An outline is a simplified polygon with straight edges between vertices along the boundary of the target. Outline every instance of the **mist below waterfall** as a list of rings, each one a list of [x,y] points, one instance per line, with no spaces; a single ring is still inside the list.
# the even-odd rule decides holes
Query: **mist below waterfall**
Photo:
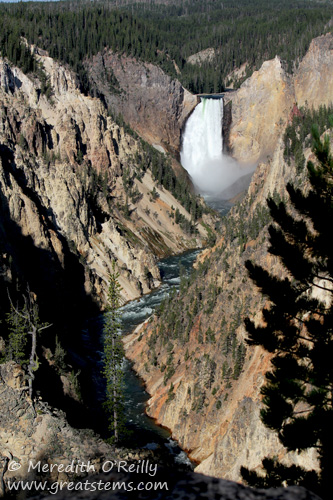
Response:
[[[203,98],[197,106],[187,121],[182,140],[181,159],[181,164],[188,172],[198,192],[204,195],[210,195],[226,199],[234,196],[244,189],[249,183],[249,172],[254,170],[252,167],[245,168],[238,165],[236,161],[229,157],[223,155],[222,123],[223,119],[223,99]]]

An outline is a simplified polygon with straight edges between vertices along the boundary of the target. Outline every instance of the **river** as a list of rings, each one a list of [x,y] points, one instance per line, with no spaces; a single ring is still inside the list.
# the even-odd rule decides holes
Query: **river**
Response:
[[[165,450],[173,457],[175,462],[192,469],[192,465],[186,454],[171,438],[169,431],[156,424],[154,420],[146,415],[145,408],[149,396],[141,380],[132,369],[129,361],[125,360],[124,364],[125,380],[125,408],[127,425],[132,434],[127,444],[132,447]],[[120,309],[123,334],[129,333],[150,316],[173,287],[179,289],[180,279],[180,266],[188,274],[190,273],[194,262],[201,250],[196,250],[163,259],[158,264],[162,279],[162,284],[158,289],[136,300],[129,302]],[[97,415],[105,396],[105,382],[101,374],[103,367],[103,347],[102,343],[103,315],[87,321],[87,326],[82,335],[83,346],[86,353],[87,369],[86,380],[89,385],[88,392],[88,398],[91,407],[96,408]],[[223,216],[230,210],[231,204],[222,200],[207,199],[208,204]],[[105,437],[105,424],[101,411],[98,417],[101,421],[101,427],[99,431]]]
[[[149,395],[145,390],[143,383],[132,369],[129,361],[125,360],[124,364],[125,380],[125,408],[127,425],[131,433],[128,444],[132,447],[163,450],[174,458],[175,462],[191,469],[193,467],[185,452],[180,449],[177,444],[171,439],[169,431],[156,424],[154,420],[146,415],[145,408]],[[158,264],[162,279],[162,285],[155,291],[125,305],[120,309],[123,334],[129,333],[151,315],[166,295],[174,287],[178,288],[180,283],[180,265],[189,275],[194,261],[201,250],[194,250],[183,254],[162,259]],[[90,397],[90,405],[95,405],[97,411],[105,396],[105,383],[101,373],[103,367],[102,356],[102,343],[103,315],[87,321],[87,326],[82,335],[82,339],[86,354],[86,359],[91,378]],[[100,414],[97,418],[102,418]]]
[[[154,420],[148,417],[145,412],[145,406],[149,396],[145,390],[142,382],[132,370],[130,362],[125,361],[125,386],[126,416],[129,427],[133,428],[136,436],[135,440],[137,445],[154,449],[156,446],[165,446],[174,457],[175,461],[187,465],[191,468],[191,463],[185,454],[170,437],[170,432],[155,424]],[[125,334],[131,332],[137,326],[150,316],[166,295],[174,287],[178,289],[180,282],[180,265],[188,275],[191,271],[192,267],[194,261],[201,250],[195,250],[179,255],[166,258],[159,262],[159,266],[162,279],[162,284],[157,290],[134,301],[130,302],[121,308],[122,318],[122,330]]]

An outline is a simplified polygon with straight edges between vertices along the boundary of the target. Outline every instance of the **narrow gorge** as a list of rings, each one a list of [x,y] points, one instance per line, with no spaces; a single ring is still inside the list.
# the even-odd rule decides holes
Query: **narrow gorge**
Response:
[[[32,490],[32,498],[97,498],[91,484],[115,484],[114,499],[130,498],[133,489],[141,499],[322,500],[300,486],[265,491],[246,487],[240,473],[242,465],[262,473],[261,460],[266,456],[309,469],[318,469],[318,451],[309,447],[303,452],[289,452],[261,421],[262,389],[273,356],[259,346],[248,345],[244,318],[251,318],[256,325],[263,326],[262,308],[269,308],[268,300],[249,278],[245,263],[250,260],[282,279],[289,276],[277,255],[269,252],[269,229],[272,219],[266,200],[288,203],[287,183],[308,191],[307,161],[316,161],[311,134],[312,123],[318,124],[318,133],[333,145],[333,36],[330,31],[331,0],[287,6],[224,2],[173,2],[81,1],[0,3],[0,497],[6,497],[13,482],[45,480],[46,491]],[[118,398],[123,404],[128,435],[109,425],[107,411],[121,425],[115,402]],[[119,349],[108,365],[106,323],[114,312],[112,348]],[[114,279],[120,291],[115,312],[110,305],[110,282]],[[91,471],[74,472],[62,466],[91,463]],[[125,373],[125,383],[116,387],[117,353],[121,373]],[[155,481],[167,481],[167,491],[154,492]],[[45,475],[30,467],[33,460],[45,465]],[[74,492],[59,484],[89,485]],[[110,492],[102,486],[98,498],[109,498]],[[136,480],[152,487],[140,492]],[[151,466],[151,476],[143,472],[143,465]],[[114,464],[105,472],[104,463]],[[26,498],[24,490],[16,498]]]
[[[204,251],[198,259],[194,276],[180,287],[180,293],[164,303],[153,323],[146,323],[142,328],[125,339],[126,353],[134,363],[136,371],[144,378],[150,396],[147,413],[172,430],[172,435],[199,465],[195,471],[238,481],[242,464],[254,469],[260,466],[263,448],[266,454],[285,456],[286,463],[299,463],[311,468],[316,466],[315,450],[300,454],[286,454],[275,434],[266,429],[259,419],[260,401],[260,389],[270,362],[270,356],[259,348],[246,348],[243,318],[248,315],[255,317],[263,304],[263,299],[247,277],[244,262],[248,259],[267,266],[275,272],[282,273],[278,260],[267,253],[267,226],[270,221],[265,201],[269,196],[278,201],[286,198],[285,186],[290,180],[300,186],[304,182],[305,170],[286,159],[283,135],[286,126],[304,103],[317,110],[321,104],[329,106],[333,102],[332,76],[333,62],[332,35],[327,35],[313,41],[294,78],[286,74],[279,59],[268,61],[243,84],[239,90],[225,97],[225,104],[232,102],[232,121],[228,136],[233,155],[240,165],[246,165],[245,160],[258,163],[245,198],[231,209],[222,226],[222,238],[218,240],[214,248]],[[313,90],[316,81],[321,82],[326,90],[318,101],[318,92]],[[303,164],[312,156],[311,149],[307,147]],[[312,72],[315,53],[316,71]],[[194,179],[197,172],[189,171]],[[183,144],[183,153],[188,145]],[[299,83],[301,73],[303,85]]]
[[[203,200],[192,192],[189,179],[179,163],[177,176],[172,165],[178,162],[144,141],[132,130],[117,124],[99,99],[86,96],[80,91],[75,74],[36,48],[36,56],[43,67],[51,89],[49,97],[42,93],[39,80],[0,58],[0,260],[1,296],[3,304],[8,304],[8,294],[20,304],[28,286],[38,303],[41,317],[52,324],[49,334],[42,337],[38,346],[39,368],[36,378],[36,388],[44,401],[39,408],[42,416],[35,421],[28,437],[23,422],[33,416],[21,390],[25,383],[24,372],[13,363],[4,365],[1,382],[4,400],[8,397],[20,414],[16,424],[16,412],[5,411],[0,437],[1,447],[20,459],[21,477],[25,477],[29,459],[43,455],[53,461],[54,437],[59,441],[59,452],[70,448],[73,459],[86,460],[90,457],[114,455],[114,449],[100,443],[96,437],[89,442],[62,417],[57,427],[57,411],[49,409],[48,404],[65,410],[72,425],[80,414],[78,428],[96,426],[93,410],[86,407],[91,398],[88,391],[97,391],[89,377],[91,373],[82,344],[81,331],[87,319],[100,313],[106,302],[109,275],[114,260],[118,271],[123,303],[148,293],[162,285],[158,261],[164,257],[205,246],[217,219],[207,208]],[[6,356],[5,342],[1,339],[0,345],[1,355]],[[4,322],[10,306],[4,312]]]

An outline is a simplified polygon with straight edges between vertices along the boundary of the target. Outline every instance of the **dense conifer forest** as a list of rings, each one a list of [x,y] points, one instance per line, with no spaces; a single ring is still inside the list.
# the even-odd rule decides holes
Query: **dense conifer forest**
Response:
[[[171,77],[178,77],[184,86],[195,93],[206,92],[218,92],[223,90],[228,75],[243,64],[247,63],[246,77],[264,61],[279,55],[291,71],[304,54],[313,38],[329,30],[333,11],[333,3],[329,0],[320,1],[300,0],[278,2],[259,0],[222,0],[202,2],[198,0],[154,2],[139,2],[97,0],[88,2],[82,1],[8,3],[0,4],[0,46],[1,54],[27,71],[33,71],[35,67],[30,55],[21,44],[21,37],[25,37],[29,42],[49,51],[50,56],[70,65],[79,74],[82,90],[89,92],[89,82],[82,62],[107,47],[119,52],[160,65]],[[208,48],[215,49],[211,60],[188,62],[188,57]],[[237,76],[233,84],[239,85],[241,81]]]

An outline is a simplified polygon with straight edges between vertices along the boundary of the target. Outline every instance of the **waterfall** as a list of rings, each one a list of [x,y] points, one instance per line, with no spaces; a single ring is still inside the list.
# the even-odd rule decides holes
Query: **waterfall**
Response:
[[[202,98],[187,121],[182,139],[181,160],[181,164],[189,173],[195,186],[200,193],[205,194],[220,195],[225,198],[229,197],[224,191],[246,173],[235,161],[223,154],[222,122],[223,118],[223,99],[209,98]]]

